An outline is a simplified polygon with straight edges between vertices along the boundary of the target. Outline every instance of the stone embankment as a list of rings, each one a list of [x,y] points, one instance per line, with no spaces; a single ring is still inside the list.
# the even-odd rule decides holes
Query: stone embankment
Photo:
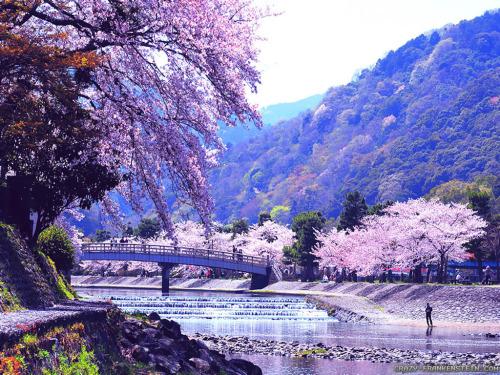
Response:
[[[500,311],[497,307],[500,302],[500,288],[496,286],[417,285],[413,284],[375,284],[361,283],[325,284],[301,283],[300,287],[314,300],[329,309],[337,310],[340,314],[339,318],[342,320],[342,314],[348,316],[350,321],[360,320],[383,324],[418,324],[425,325],[425,307],[428,302],[433,308],[433,320],[435,325],[467,324],[481,326],[498,326],[500,321]],[[296,292],[299,285],[285,285],[281,283],[270,286],[274,292],[285,292],[290,289]]]
[[[161,289],[161,277],[130,277],[108,276],[104,277],[98,276],[72,276],[72,285],[75,287],[98,288],[111,288],[148,289]],[[170,289],[210,290],[217,291],[222,291],[241,292],[249,290],[251,282],[250,280],[212,279],[169,278]]]
[[[43,333],[56,326],[68,326],[76,322],[101,321],[105,321],[107,314],[113,307],[111,304],[104,302],[84,302],[76,300],[74,301],[69,301],[56,305],[37,310],[25,310],[0,313],[0,350],[11,343],[16,341],[28,332],[35,331],[39,334]]]
[[[196,334],[191,338],[205,342],[208,347],[224,353],[238,353],[282,356],[348,360],[365,360],[375,362],[384,362],[389,363],[394,362],[431,365],[449,365],[453,366],[468,365],[478,365],[491,367],[500,372],[500,353],[460,353],[437,351],[410,350],[387,348],[354,348],[339,346],[327,346],[321,343],[313,344],[301,344],[296,341],[290,342],[267,340],[256,340],[245,337]]]

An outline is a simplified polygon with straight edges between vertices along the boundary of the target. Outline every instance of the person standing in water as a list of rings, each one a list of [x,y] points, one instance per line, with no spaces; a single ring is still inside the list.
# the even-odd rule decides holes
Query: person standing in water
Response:
[[[431,315],[432,311],[432,308],[428,302],[425,310],[426,316],[426,321],[428,326],[433,326]]]

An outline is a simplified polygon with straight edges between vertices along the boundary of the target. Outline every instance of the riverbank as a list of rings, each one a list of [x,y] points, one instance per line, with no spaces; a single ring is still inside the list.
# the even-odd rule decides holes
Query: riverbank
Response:
[[[329,310],[342,321],[363,322],[378,324],[409,325],[426,326],[424,310],[427,301],[433,306],[433,321],[436,326],[466,325],[500,332],[500,309],[497,308],[500,302],[500,286],[478,286],[407,284],[334,283],[278,282],[263,289],[251,291],[253,293],[268,293],[302,295],[317,303],[322,308]],[[158,278],[110,277],[81,277],[73,277],[72,284],[77,287],[111,288],[115,287],[160,289],[162,281]],[[250,280],[200,279],[170,279],[171,289],[189,290],[249,292]]]
[[[364,361],[390,363],[410,363],[414,365],[441,366],[467,366],[476,365],[487,371],[496,373],[500,371],[500,353],[458,353],[436,350],[412,350],[389,348],[356,348],[341,346],[327,346],[322,343],[306,344],[295,341],[290,342],[270,340],[257,340],[239,336],[225,336],[210,334],[198,334],[191,335],[192,339],[203,341],[208,347],[223,353],[230,353],[257,354],[278,356],[343,360],[350,361]]]

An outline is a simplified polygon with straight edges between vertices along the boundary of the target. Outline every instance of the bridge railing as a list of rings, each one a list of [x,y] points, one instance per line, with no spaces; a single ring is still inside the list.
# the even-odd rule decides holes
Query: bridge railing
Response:
[[[243,254],[216,250],[163,245],[144,244],[134,243],[86,243],[81,246],[82,252],[95,253],[128,253],[162,255],[190,257],[202,258],[228,262],[239,263],[255,266],[268,267],[270,263],[268,258],[251,256]]]

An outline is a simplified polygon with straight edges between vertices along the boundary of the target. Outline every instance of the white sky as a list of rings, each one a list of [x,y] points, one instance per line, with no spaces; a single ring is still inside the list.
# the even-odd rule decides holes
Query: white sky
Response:
[[[268,40],[259,44],[261,51],[259,67],[262,73],[262,83],[256,96],[251,96],[251,101],[262,107],[272,104],[292,102],[317,94],[326,92],[328,88],[350,82],[356,70],[369,67],[391,50],[395,50],[411,39],[423,33],[452,23],[482,15],[485,11],[500,8],[500,0],[256,0],[257,5],[270,5],[273,12],[284,12],[281,16],[264,18],[259,33]]]

